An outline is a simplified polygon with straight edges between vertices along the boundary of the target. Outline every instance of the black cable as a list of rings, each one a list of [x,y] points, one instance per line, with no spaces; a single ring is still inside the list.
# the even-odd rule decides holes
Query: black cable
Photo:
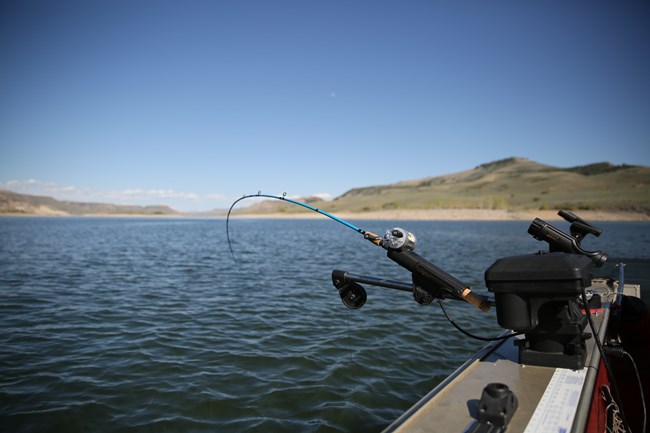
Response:
[[[475,339],[483,341],[500,341],[508,339],[515,336],[521,335],[524,333],[512,333],[508,335],[504,336],[496,337],[483,337],[475,335],[463,329],[458,325],[454,321],[450,316],[444,307],[442,299],[437,299],[438,302],[445,316],[450,323],[459,331],[469,337]]]
[[[638,385],[639,383],[640,394],[643,412],[643,427],[641,431],[644,432],[646,431],[647,422],[647,418],[645,398],[644,394],[643,385],[641,381],[638,369],[636,364],[632,356],[627,352],[623,350],[623,354],[627,356],[631,362],[633,366],[637,379]]]
[[[628,432],[632,433],[629,429],[629,424],[627,423],[621,401],[619,390],[611,367],[605,353],[594,324],[588,304],[585,288],[582,288],[581,297],[588,321],[597,347],[611,383],[614,391],[615,397],[619,405],[619,411],[625,428]]]

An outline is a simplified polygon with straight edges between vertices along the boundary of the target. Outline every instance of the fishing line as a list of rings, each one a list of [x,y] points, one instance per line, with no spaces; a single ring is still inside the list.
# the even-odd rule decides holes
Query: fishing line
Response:
[[[327,212],[305,203],[295,200],[286,197],[286,192],[281,196],[267,194],[263,194],[259,190],[257,194],[244,195],[232,203],[228,211],[226,221],[226,229],[227,241],[231,256],[241,272],[241,268],[235,257],[229,232],[229,222],[232,211],[237,204],[241,201],[252,198],[269,198],[288,202],[305,208],[318,213],[339,223],[347,227],[364,236],[364,238],[379,246],[382,240],[381,237],[373,233],[360,228],[349,222]]]
[[[348,338],[348,346],[349,366],[354,370],[354,362],[355,360],[354,353],[352,350],[352,334],[350,324],[350,309],[346,309],[346,318]],[[356,383],[355,374],[349,374],[352,379],[352,394],[351,399],[353,403],[357,408],[357,409],[361,409],[359,404],[357,402],[355,397],[357,394],[357,388]]]
[[[373,233],[360,228],[351,223],[322,210],[305,203],[295,200],[286,197],[286,192],[281,196],[266,194],[262,194],[260,190],[257,194],[245,195],[233,202],[228,211],[226,221],[226,231],[228,247],[232,258],[236,265],[239,273],[244,274],[243,270],[236,258],[232,246],[232,242],[230,237],[229,226],[230,217],[235,206],[241,201],[253,198],[269,198],[288,202],[305,208],[318,213],[335,221],[363,235],[365,239],[369,240],[376,245],[381,245],[381,237]],[[349,365],[354,369],[354,353],[351,345],[352,335],[350,323],[350,316],[349,309],[346,309],[346,317],[348,340],[348,351],[350,358]],[[357,384],[352,373],[352,401],[358,407],[355,397],[357,393]]]

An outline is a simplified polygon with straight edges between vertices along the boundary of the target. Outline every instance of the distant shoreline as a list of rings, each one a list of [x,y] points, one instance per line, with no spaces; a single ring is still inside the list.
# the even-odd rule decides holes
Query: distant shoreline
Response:
[[[463,221],[487,221],[532,220],[536,217],[546,220],[562,220],[555,210],[528,210],[516,211],[481,209],[424,209],[422,210],[389,210],[358,213],[348,212],[336,213],[336,216],[345,219],[386,220],[427,220],[436,221],[440,220]],[[650,221],[650,214],[639,212],[609,211],[588,211],[576,211],[575,213],[585,220],[590,221]],[[308,213],[281,213],[259,214],[241,214],[231,215],[231,218],[285,219],[323,218],[313,211]]]
[[[335,213],[336,216],[344,219],[371,220],[390,220],[401,221],[405,220],[454,221],[530,221],[537,217],[546,220],[552,221],[562,220],[555,210],[521,210],[515,211],[483,209],[424,209],[420,210],[388,210],[357,213],[353,212],[345,212]],[[101,217],[106,218],[194,218],[225,219],[226,215],[181,213],[175,214],[92,214],[34,213],[30,214],[20,213],[0,213],[0,217],[56,217],[61,218],[72,217],[95,218]],[[641,212],[609,211],[599,211],[586,210],[574,212],[587,221],[650,221],[650,214]],[[261,219],[307,219],[324,218],[316,212],[294,212],[288,213],[278,212],[276,213],[262,213],[248,214],[242,213],[232,214],[230,218]]]

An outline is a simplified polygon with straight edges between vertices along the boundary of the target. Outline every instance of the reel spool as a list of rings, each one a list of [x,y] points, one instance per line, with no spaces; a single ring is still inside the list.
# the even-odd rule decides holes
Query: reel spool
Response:
[[[413,251],[415,248],[417,240],[414,234],[398,227],[396,227],[386,231],[383,241],[383,245],[387,250],[402,251]]]

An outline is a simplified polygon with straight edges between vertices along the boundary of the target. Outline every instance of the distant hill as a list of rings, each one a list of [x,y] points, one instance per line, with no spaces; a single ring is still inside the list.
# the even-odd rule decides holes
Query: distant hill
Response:
[[[331,201],[310,199],[311,205],[329,212],[366,212],[383,210],[438,209],[551,210],[555,209],[578,210],[627,211],[650,213],[650,167],[625,165],[614,165],[606,162],[568,168],[560,168],[542,164],[523,158],[509,158],[480,165],[470,170],[446,175],[406,181],[392,184],[355,188]],[[306,212],[303,208],[276,201],[268,201],[238,210],[238,213]]]
[[[493,209],[513,211],[524,210],[558,210],[628,211],[650,214],[650,166],[615,165],[605,162],[567,168],[560,168],[542,164],[523,158],[509,158],[479,165],[470,170],[445,175],[412,180],[391,184],[355,188],[328,202],[316,197],[298,199],[327,212],[348,212],[359,213],[386,210],[454,209]],[[182,215],[165,205],[149,206],[137,206],[60,201],[50,197],[26,195],[0,189],[0,214],[49,215]],[[266,200],[251,206],[235,208],[234,214],[304,213],[309,211],[301,207],[277,200]],[[201,216],[225,215],[227,211],[215,210],[192,215]]]
[[[60,201],[50,197],[21,194],[5,190],[0,190],[0,214],[46,215],[174,215],[178,213],[169,207],[163,205],[149,206],[119,205],[100,203],[89,203],[65,201]]]

